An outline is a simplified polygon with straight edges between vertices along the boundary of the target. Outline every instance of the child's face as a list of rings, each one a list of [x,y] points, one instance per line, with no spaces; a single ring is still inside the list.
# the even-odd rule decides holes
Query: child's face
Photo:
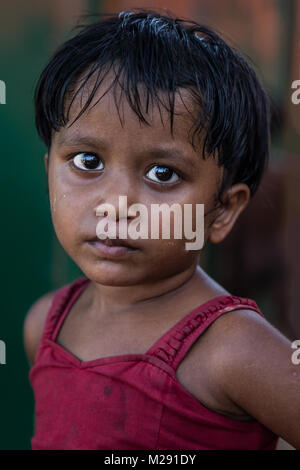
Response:
[[[143,203],[151,214],[151,204],[181,204],[204,204],[204,213],[212,210],[223,172],[214,158],[202,159],[200,150],[196,152],[188,141],[188,132],[191,126],[188,114],[179,96],[176,97],[175,111],[184,114],[174,117],[174,139],[171,135],[167,112],[161,108],[163,123],[158,108],[150,106],[148,120],[152,126],[142,125],[124,98],[121,103],[120,112],[124,124],[122,128],[112,92],[108,92],[93,108],[89,108],[70,128],[63,128],[53,136],[48,165],[49,191],[52,217],[57,236],[63,247],[87,277],[96,282],[106,285],[132,285],[144,282],[154,282],[180,273],[198,264],[199,251],[185,251],[186,239],[150,239],[126,240],[136,249],[118,258],[107,256],[97,251],[90,239],[97,239],[96,228],[99,218],[96,214],[96,207],[103,203],[113,204],[118,214],[119,196],[127,196],[127,207],[134,203]],[[81,110],[79,97],[71,108],[70,123]],[[205,217],[205,241],[209,236],[208,226],[215,213]],[[80,162],[78,154],[86,153],[83,169],[76,167]],[[160,172],[164,173],[166,180],[160,183]],[[159,150],[168,151],[168,155],[159,155]],[[103,94],[98,90],[95,100]],[[182,96],[188,97],[183,91]],[[186,106],[189,101],[185,99]]]

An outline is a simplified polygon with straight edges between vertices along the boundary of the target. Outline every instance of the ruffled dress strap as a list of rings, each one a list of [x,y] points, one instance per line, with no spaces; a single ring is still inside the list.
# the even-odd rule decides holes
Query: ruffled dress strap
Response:
[[[60,288],[56,291],[47,315],[39,347],[37,353],[37,357],[41,347],[45,340],[55,340],[56,332],[64,318],[68,312],[70,306],[74,301],[75,296],[79,296],[84,287],[90,280],[84,277],[85,278],[80,278],[71,283],[64,286]]]
[[[220,316],[228,312],[240,309],[248,309],[253,310],[264,317],[258,306],[254,300],[246,298],[234,296],[219,296],[206,302],[192,311],[183,318],[170,329],[148,350],[147,354],[159,358],[171,367],[175,371],[193,344],[206,329]]]

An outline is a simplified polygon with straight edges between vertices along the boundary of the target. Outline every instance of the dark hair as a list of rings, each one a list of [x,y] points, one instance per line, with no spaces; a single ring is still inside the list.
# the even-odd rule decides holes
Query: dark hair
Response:
[[[234,48],[230,46],[209,28],[194,21],[173,17],[169,14],[161,14],[152,10],[136,9],[105,15],[92,24],[79,25],[75,28],[82,28],[76,35],[61,45],[54,54],[43,71],[36,86],[35,97],[36,126],[40,137],[50,150],[52,133],[67,125],[71,106],[76,96],[96,73],[96,79],[86,102],[73,124],[88,107],[106,75],[100,72],[114,70],[115,78],[105,94],[113,87],[120,85],[132,109],[143,123],[148,124],[139,95],[138,84],[142,84],[146,92],[146,114],[148,110],[150,97],[158,106],[162,104],[170,113],[171,133],[173,132],[174,106],[175,93],[182,88],[189,91],[196,111],[193,115],[193,135],[191,143],[194,148],[194,136],[202,137],[202,156],[217,154],[219,165],[225,168],[219,198],[225,188],[239,182],[245,182],[249,187],[252,195],[256,192],[268,162],[269,152],[269,100],[254,71]],[[168,106],[160,99],[159,92],[166,92],[168,99]],[[74,94],[75,85],[85,71],[86,76]],[[65,109],[67,99],[72,96],[67,113]]]

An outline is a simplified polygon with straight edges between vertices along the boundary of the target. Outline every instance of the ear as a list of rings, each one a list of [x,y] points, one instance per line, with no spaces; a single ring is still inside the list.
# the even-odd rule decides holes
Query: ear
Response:
[[[224,203],[219,214],[212,223],[209,233],[208,240],[213,243],[219,243],[225,239],[232,229],[237,219],[241,213],[246,207],[250,199],[250,189],[245,183],[239,183],[234,185],[228,190],[225,193],[223,199]]]
[[[48,169],[49,159],[48,153],[46,153],[44,157],[45,170],[47,174],[48,173]]]

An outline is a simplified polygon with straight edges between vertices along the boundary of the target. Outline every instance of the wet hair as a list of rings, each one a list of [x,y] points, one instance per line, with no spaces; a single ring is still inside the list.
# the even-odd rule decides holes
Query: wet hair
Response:
[[[180,89],[186,89],[192,99],[192,109],[186,108],[192,119],[192,138],[190,142],[195,150],[195,137],[202,145],[202,158],[217,157],[218,166],[224,166],[224,174],[218,197],[222,194],[223,190],[236,183],[246,183],[254,196],[268,163],[270,139],[269,99],[254,70],[234,47],[229,45],[210,28],[191,20],[178,18],[169,13],[163,14],[151,10],[134,9],[116,14],[100,14],[93,23],[76,25],[77,33],[56,50],[40,76],[34,93],[36,125],[39,136],[50,150],[52,133],[67,125],[72,125],[88,108],[107,74],[112,70],[114,79],[103,95],[119,86],[133,111],[145,125],[149,125],[147,114],[150,101],[158,106],[162,105],[169,112],[171,132],[173,136],[174,107],[175,93],[180,95]],[[69,124],[70,109],[77,94],[90,84],[88,98],[73,122]],[[141,84],[145,93],[142,99],[139,89]],[[120,116],[118,104],[115,96],[115,102]],[[161,100],[162,94],[168,100]]]

